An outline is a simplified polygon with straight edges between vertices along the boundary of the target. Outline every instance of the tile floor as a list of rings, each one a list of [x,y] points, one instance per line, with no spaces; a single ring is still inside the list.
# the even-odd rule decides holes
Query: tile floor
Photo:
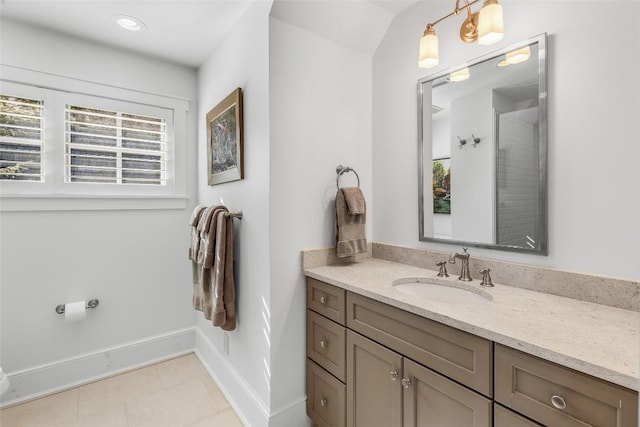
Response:
[[[197,357],[193,354],[184,356],[75,388],[39,399],[4,409],[0,411],[0,426],[5,427],[185,427],[244,427]]]

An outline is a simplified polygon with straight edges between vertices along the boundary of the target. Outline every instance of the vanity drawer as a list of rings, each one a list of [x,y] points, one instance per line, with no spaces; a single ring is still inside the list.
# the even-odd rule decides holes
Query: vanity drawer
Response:
[[[307,355],[317,363],[344,383],[346,375],[346,336],[344,327],[310,310],[307,310]]]
[[[638,394],[632,391],[501,345],[496,344],[495,355],[495,400],[547,426],[577,427],[593,426],[630,427],[638,427]]]
[[[510,410],[505,408],[500,405],[494,403],[494,427],[541,427],[540,424],[536,423],[521,416]]]
[[[346,421],[346,396],[345,385],[332,376],[312,361],[307,358],[307,400],[306,404],[307,414],[312,420],[315,426],[320,427],[345,427]]]
[[[487,396],[492,397],[493,357],[493,349],[492,342],[487,340],[362,296],[347,292],[347,326],[352,329],[414,360]]]
[[[307,307],[328,318],[343,325],[345,324],[345,290],[325,283],[312,278],[307,278]]]

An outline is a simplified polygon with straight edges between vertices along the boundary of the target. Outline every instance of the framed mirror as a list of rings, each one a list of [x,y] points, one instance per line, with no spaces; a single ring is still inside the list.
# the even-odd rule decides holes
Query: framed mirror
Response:
[[[489,54],[418,81],[419,191],[419,240],[547,255],[547,164],[546,33]]]

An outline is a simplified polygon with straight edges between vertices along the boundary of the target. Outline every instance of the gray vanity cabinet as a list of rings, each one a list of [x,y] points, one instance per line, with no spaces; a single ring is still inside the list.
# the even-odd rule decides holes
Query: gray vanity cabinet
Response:
[[[447,427],[490,427],[492,418],[492,343],[488,341],[438,323],[310,278],[307,289],[307,412],[316,427],[414,427],[422,426]]]
[[[307,292],[307,412],[316,427],[633,427],[638,427],[638,393],[476,336],[352,292],[309,278]]]

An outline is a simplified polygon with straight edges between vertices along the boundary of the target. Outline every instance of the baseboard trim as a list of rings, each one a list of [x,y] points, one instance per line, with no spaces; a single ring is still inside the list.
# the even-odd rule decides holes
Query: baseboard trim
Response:
[[[223,393],[238,416],[246,427],[268,427],[269,415],[268,407],[225,357],[200,329],[196,328],[196,338],[195,353]],[[215,371],[212,367],[216,367]]]
[[[0,408],[11,406],[89,383],[193,352],[195,347],[196,338],[195,327],[191,327],[111,347],[11,373],[7,373],[11,384],[10,388],[2,397],[0,401]]]
[[[200,329],[196,328],[196,338],[195,353],[223,393],[238,416],[246,427],[299,427],[311,425],[306,413],[306,396],[302,396],[272,412],[243,377],[238,372],[216,346]]]

